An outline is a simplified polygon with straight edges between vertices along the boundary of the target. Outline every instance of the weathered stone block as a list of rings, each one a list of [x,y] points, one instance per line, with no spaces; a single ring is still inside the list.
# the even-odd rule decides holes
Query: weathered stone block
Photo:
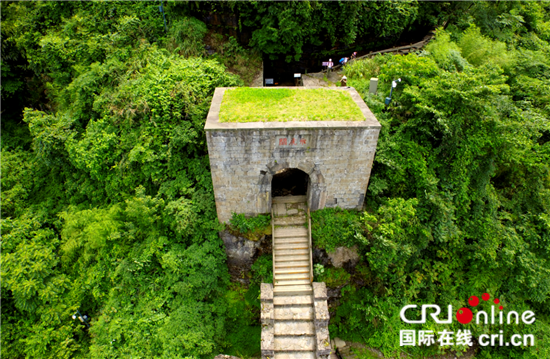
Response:
[[[330,355],[331,351],[331,347],[329,333],[327,326],[322,328],[316,328],[317,355],[319,356]]]
[[[350,264],[353,268],[358,263],[360,259],[357,246],[350,247],[352,248],[344,247],[337,247],[334,252],[327,252],[327,256],[328,255],[334,267],[338,268],[342,268],[346,262],[350,262]]]
[[[261,283],[260,291],[261,290],[260,296],[260,300],[263,302],[273,302],[273,284],[267,283]]]
[[[270,302],[264,301],[266,302],[261,302],[261,321],[262,325],[273,325],[274,323],[274,306],[272,302]]]
[[[319,328],[328,327],[328,325],[330,317],[326,298],[325,300],[315,300],[314,305],[314,323],[316,328]]]
[[[261,354],[263,359],[274,359],[274,327],[271,323],[271,325],[262,325],[261,340]]]
[[[314,282],[312,283],[313,289],[313,293],[315,301],[316,300],[326,300],[327,298],[327,293],[326,284],[323,282]]]
[[[340,349],[345,347],[347,343],[339,338],[334,338],[334,344],[336,348]]]

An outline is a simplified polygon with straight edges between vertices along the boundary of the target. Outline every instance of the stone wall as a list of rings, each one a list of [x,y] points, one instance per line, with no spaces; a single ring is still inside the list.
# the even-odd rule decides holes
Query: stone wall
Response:
[[[227,222],[231,217],[232,212],[241,213],[251,216],[263,213],[269,213],[271,208],[271,180],[278,171],[288,168],[297,168],[309,174],[308,204],[311,210],[337,206],[348,209],[361,209],[367,187],[376,148],[380,126],[357,92],[351,88],[338,89],[342,91],[349,91],[356,103],[365,115],[365,121],[258,122],[250,123],[218,123],[219,110],[225,88],[218,88],[215,93],[205,128],[206,132],[218,218],[222,222]]]

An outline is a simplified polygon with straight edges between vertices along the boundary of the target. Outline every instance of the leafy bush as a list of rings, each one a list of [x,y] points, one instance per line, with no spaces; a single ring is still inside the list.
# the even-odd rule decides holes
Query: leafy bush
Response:
[[[357,80],[363,79],[368,80],[373,77],[378,77],[380,70],[380,66],[386,62],[391,58],[391,55],[377,55],[372,58],[368,58],[357,60],[352,61],[347,64],[346,65],[343,70],[345,75],[349,78],[353,78]]]
[[[205,24],[197,19],[192,17],[184,17],[176,20],[170,23],[167,46],[168,49],[177,52],[181,55],[187,57],[194,57],[204,55],[205,51],[204,47],[205,47],[203,40],[207,32],[207,28]]]
[[[324,274],[325,270],[324,266],[322,264],[318,263],[316,264],[314,264],[313,272],[315,277],[318,277]]]
[[[439,67],[448,71],[463,71],[470,64],[462,57],[460,47],[450,40],[450,34],[441,29],[437,29],[435,39],[430,42],[425,48],[426,53],[433,57],[439,66]]]
[[[236,231],[240,234],[250,239],[257,240],[259,235],[271,233],[271,215],[268,214],[264,215],[259,215],[252,217],[248,218],[243,214],[233,213],[230,221],[228,225],[231,230]]]
[[[514,65],[514,59],[511,52],[507,48],[506,44],[502,42],[492,40],[482,35],[479,28],[473,25],[465,31],[460,40],[459,45],[463,57],[470,63],[476,66],[479,66],[483,64],[495,64],[506,69]]]
[[[335,208],[327,208],[317,211],[311,212],[312,226],[312,235],[313,245],[320,248],[325,249],[330,252],[334,251],[336,247],[341,246],[351,247],[358,242],[357,235],[361,233],[360,213],[353,211],[346,211],[337,207]]]
[[[261,326],[259,325],[260,307],[260,290],[259,285],[251,285],[248,289],[242,285],[234,283],[231,287],[225,294],[223,307],[227,312],[227,321],[226,328],[227,332],[224,338],[224,346],[223,353],[243,357],[252,357],[260,355],[261,331]]]
[[[251,86],[254,79],[261,75],[262,67],[262,56],[255,48],[246,48],[240,45],[236,39],[232,36],[225,38],[220,34],[212,33],[206,37],[205,41],[215,53],[210,56],[223,64],[228,68],[228,71],[237,75],[242,79],[245,86]]]
[[[258,257],[251,267],[251,283],[255,285],[259,285],[262,283],[273,283],[273,259],[272,254],[265,254],[259,257]]]
[[[366,258],[372,271],[376,273],[379,278],[387,279],[396,285],[411,269],[404,265],[411,257],[418,256],[423,249],[428,245],[428,234],[421,226],[416,216],[417,199],[404,200],[400,198],[391,198],[377,209],[376,216],[365,212],[361,218],[365,223],[367,229],[366,234],[368,239],[359,234],[358,235],[368,247]],[[404,287],[408,284],[404,282],[400,284]]]
[[[349,282],[351,275],[343,268],[334,268],[331,267],[324,269],[324,271],[318,275],[316,275],[315,281],[322,282],[326,283],[327,287],[332,288],[340,287]]]

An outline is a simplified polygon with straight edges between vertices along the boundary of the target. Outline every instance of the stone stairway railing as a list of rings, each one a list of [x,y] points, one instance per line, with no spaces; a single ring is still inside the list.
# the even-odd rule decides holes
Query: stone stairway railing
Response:
[[[433,30],[424,37],[421,41],[411,44],[403,46],[394,47],[387,49],[372,52],[372,51],[367,54],[348,61],[348,63],[362,59],[372,57],[378,54],[390,53],[405,54],[417,50],[419,50],[427,44],[433,37],[435,33],[435,30]],[[339,64],[332,67],[332,71],[340,69],[343,66]],[[324,70],[321,72],[325,72],[328,70]]]
[[[326,286],[324,282],[313,282],[313,295],[307,296],[296,296],[285,298],[274,296],[273,284],[261,283],[261,323],[262,327],[261,338],[261,351],[262,359],[312,359],[316,358],[323,359],[328,359],[332,351],[328,327],[329,317]],[[288,313],[292,313],[292,319],[288,320],[289,323],[284,323],[284,319],[281,315],[284,310]],[[313,304],[312,311],[299,312],[300,307],[307,308],[308,304]],[[289,340],[294,336],[295,340]]]
[[[310,279],[312,283],[314,278],[313,275],[313,266],[312,251],[313,253],[312,243],[311,230],[312,232],[311,223],[311,219],[310,214],[309,207],[307,207],[308,231],[309,241],[309,245],[310,265]]]
[[[274,285],[261,283],[262,358],[299,359],[327,358],[330,353],[330,342],[328,328],[329,319],[325,283],[313,283],[311,235],[311,219],[305,196],[274,197],[272,211],[273,263]]]

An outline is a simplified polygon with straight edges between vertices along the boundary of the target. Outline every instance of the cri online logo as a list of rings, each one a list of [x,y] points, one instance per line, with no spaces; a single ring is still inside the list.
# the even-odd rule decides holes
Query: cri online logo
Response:
[[[400,315],[401,319],[406,323],[413,324],[422,324],[426,323],[426,318],[427,310],[431,308],[435,310],[434,312],[429,314],[437,324],[452,324],[452,315],[453,309],[452,305],[448,305],[447,315],[447,319],[439,319],[439,314],[441,313],[441,309],[438,305],[430,304],[426,305],[422,305],[422,314],[420,320],[410,320],[406,318],[405,313],[410,309],[417,308],[417,305],[408,305],[402,308]],[[468,324],[473,321],[474,316],[472,312],[469,308],[463,307],[456,311],[456,319],[462,324]],[[535,314],[531,311],[526,311],[522,313],[521,318],[522,322],[526,324],[532,324],[535,320]],[[476,324],[481,323],[488,324],[489,316],[487,312],[483,311],[478,311],[476,315]],[[520,314],[514,311],[509,311],[507,315],[507,324],[510,324],[513,319],[517,325],[519,324]],[[469,306],[476,307],[480,302],[478,296],[471,296],[468,300]],[[498,321],[500,324],[504,324],[504,313],[502,304],[497,308],[500,309]],[[491,305],[491,324],[495,324],[495,306]],[[490,296],[488,293],[484,293],[480,298],[485,301],[490,301]],[[499,298],[494,298],[493,303],[498,305],[500,302]]]
[[[468,324],[472,321],[473,317],[472,311],[469,308],[463,307],[456,312],[456,317],[458,321],[462,324]],[[479,303],[479,298],[476,296],[471,296],[468,300],[469,306],[476,307]],[[488,293],[484,293],[481,298],[485,301],[488,301],[490,299],[490,295]],[[496,304],[500,304],[500,300],[497,298],[492,301]],[[501,304],[498,309],[502,310],[504,309]],[[492,310],[494,316],[494,311],[492,308]],[[501,314],[502,316],[502,311]]]

